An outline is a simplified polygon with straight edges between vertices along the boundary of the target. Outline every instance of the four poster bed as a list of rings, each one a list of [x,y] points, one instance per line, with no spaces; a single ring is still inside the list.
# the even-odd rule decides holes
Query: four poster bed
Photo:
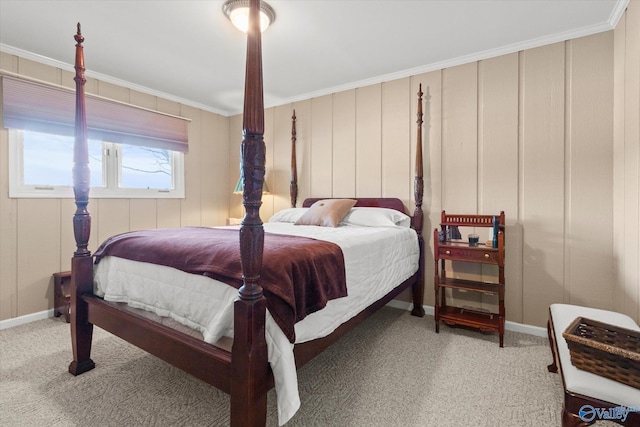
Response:
[[[74,187],[76,210],[73,220],[77,248],[72,259],[70,312],[73,358],[68,371],[76,376],[94,368],[91,352],[93,324],[102,328],[231,395],[231,425],[238,426],[265,425],[267,390],[276,387],[280,424],[289,420],[299,406],[295,371],[407,288],[412,288],[414,316],[423,316],[424,243],[422,237],[423,216],[422,139],[422,93],[420,89],[418,103],[415,187],[415,210],[410,217],[399,199],[379,198],[304,200],[302,208],[296,208],[297,188],[295,158],[295,112],[292,125],[292,151],[291,208],[279,212],[265,225],[259,217],[265,168],[265,147],[263,139],[263,118],[261,38],[257,20],[259,0],[250,0],[250,29],[248,33],[241,170],[244,183],[243,204],[246,212],[240,227],[192,227],[126,233],[107,239],[93,255],[88,249],[91,218],[88,210],[89,178],[84,97],[84,60],[80,24],[76,36],[76,134],[74,160]],[[140,297],[137,291],[150,286],[151,292]],[[167,301],[155,303],[161,293],[168,295]],[[181,286],[188,287],[188,292],[176,294]],[[173,326],[167,319],[177,320]],[[132,290],[131,283],[140,285]]]

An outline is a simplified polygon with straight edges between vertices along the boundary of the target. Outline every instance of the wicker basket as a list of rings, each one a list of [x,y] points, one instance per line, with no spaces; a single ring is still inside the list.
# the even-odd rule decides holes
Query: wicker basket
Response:
[[[578,368],[619,382],[640,389],[640,331],[635,331],[586,318],[578,317],[566,329],[563,334],[569,348],[572,364]]]

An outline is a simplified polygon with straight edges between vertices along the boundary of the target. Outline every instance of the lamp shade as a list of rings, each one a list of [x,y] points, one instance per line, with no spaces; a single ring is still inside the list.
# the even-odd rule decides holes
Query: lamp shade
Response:
[[[235,186],[233,193],[236,194],[242,194],[243,192],[243,186],[242,177],[239,177],[239,178]],[[269,194],[269,190],[266,181],[267,180],[263,181],[263,189],[262,194]]]

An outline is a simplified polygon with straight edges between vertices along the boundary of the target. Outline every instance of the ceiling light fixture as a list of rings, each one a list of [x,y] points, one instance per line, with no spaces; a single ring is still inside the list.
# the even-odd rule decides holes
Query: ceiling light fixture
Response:
[[[249,0],[226,0],[222,7],[223,12],[236,28],[245,33],[248,31],[249,4]],[[264,1],[260,1],[260,24],[261,32],[263,32],[274,22],[276,17],[274,9]]]

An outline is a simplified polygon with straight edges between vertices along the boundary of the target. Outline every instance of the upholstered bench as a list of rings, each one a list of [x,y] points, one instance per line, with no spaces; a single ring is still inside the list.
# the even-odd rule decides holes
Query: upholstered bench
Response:
[[[580,316],[628,329],[640,331],[640,327],[628,316],[619,313],[603,310],[564,304],[551,304],[550,309],[550,315],[548,323],[548,334],[553,357],[553,363],[547,367],[550,372],[557,372],[559,367],[564,389],[564,398],[562,414],[562,427],[586,426],[602,419],[609,419],[623,425],[630,426],[640,426],[640,390],[618,382],[577,368],[571,363],[570,353],[565,339],[562,334],[565,330],[576,318]],[[626,410],[631,410],[625,417]]]

